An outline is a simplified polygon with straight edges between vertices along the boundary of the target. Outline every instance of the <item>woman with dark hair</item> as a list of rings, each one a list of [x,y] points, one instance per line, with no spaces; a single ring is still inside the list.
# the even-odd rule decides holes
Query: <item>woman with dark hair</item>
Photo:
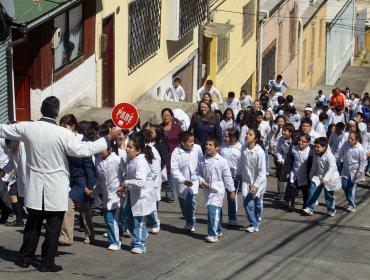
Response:
[[[160,125],[162,128],[162,141],[167,145],[168,149],[168,154],[166,159],[167,181],[163,183],[166,187],[165,197],[165,201],[170,202],[174,202],[174,190],[175,186],[173,181],[170,175],[170,168],[171,156],[173,151],[180,143],[180,136],[182,129],[180,125],[174,121],[174,114],[170,108],[164,108],[161,113],[162,121]]]
[[[67,156],[70,174],[70,189],[68,203],[68,209],[65,213],[59,240],[60,245],[71,245],[73,242],[74,220],[75,216],[75,209],[77,205],[79,208],[83,223],[85,234],[84,244],[91,244],[94,240],[94,231],[91,214],[90,204],[89,200],[94,187],[96,183],[96,172],[94,164],[91,157],[78,158],[76,157]],[[64,115],[60,120],[60,125],[71,131],[82,141],[89,141],[86,137],[81,134],[77,133],[78,129],[78,122],[73,114]]]
[[[211,109],[211,104],[205,101],[200,101],[197,112],[193,114],[190,125],[188,130],[194,134],[195,139],[195,143],[200,145],[204,153],[205,142],[207,138],[211,136],[216,136],[222,139],[222,131],[220,125],[220,120]]]

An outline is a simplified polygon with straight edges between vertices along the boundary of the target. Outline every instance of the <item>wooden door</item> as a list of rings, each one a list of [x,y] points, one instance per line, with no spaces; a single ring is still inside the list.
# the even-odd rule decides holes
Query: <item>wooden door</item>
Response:
[[[114,15],[113,15],[103,20],[103,36],[101,37],[102,69],[102,107],[114,107],[115,103],[115,66],[114,62],[115,52],[114,45],[115,41],[114,34]]]
[[[18,121],[26,121],[30,120],[30,80],[29,71],[31,63],[32,53],[32,44],[30,41],[30,37],[28,41],[13,48],[13,54],[14,76],[14,88],[15,94],[16,120]]]
[[[202,85],[204,85],[210,74],[210,66],[211,68],[210,61],[210,51],[212,40],[212,38],[204,37],[203,38],[203,45],[202,60],[202,64],[205,65],[205,73],[202,80]]]
[[[194,58],[193,60],[189,62],[186,66],[179,70],[173,77],[173,78],[177,77],[180,78],[182,87],[183,87],[186,94],[185,100],[184,101],[188,102],[192,102],[193,93],[194,91],[193,87],[193,83],[194,79],[193,80],[194,74]]]
[[[263,87],[262,86],[268,84],[268,81],[275,78],[275,70],[276,50],[276,45],[275,40],[266,50],[263,55],[262,60],[262,70],[261,88]]]

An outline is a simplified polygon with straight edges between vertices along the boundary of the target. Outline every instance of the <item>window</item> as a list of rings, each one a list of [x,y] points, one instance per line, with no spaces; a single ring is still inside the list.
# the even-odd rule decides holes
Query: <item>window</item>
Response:
[[[83,12],[82,5],[80,5],[58,16],[54,20],[54,30],[60,29],[60,40],[59,45],[54,50],[54,69],[57,70],[70,63],[83,54]]]
[[[290,20],[289,37],[290,55],[290,61],[292,61],[293,60],[295,56],[296,44],[296,6],[294,6],[290,13]]]
[[[242,30],[242,34],[243,44],[248,41],[253,34],[255,29],[255,5],[254,0],[251,0],[248,4],[243,7],[243,17]]]
[[[252,95],[253,89],[253,78],[254,74],[253,73],[241,88],[242,90],[246,90],[248,94],[249,93],[251,95]]]
[[[230,37],[229,35],[226,37],[221,37],[217,38],[217,72],[221,71],[222,69],[228,61],[230,56]]]
[[[137,0],[129,3],[129,69],[134,70],[150,57],[155,54],[160,47],[160,34],[161,12],[161,0]]]
[[[180,0],[179,22],[180,24],[179,29],[180,27],[180,37],[181,37],[185,36],[188,32],[192,31],[195,27],[201,24],[205,17],[206,13],[206,2],[202,0]]]

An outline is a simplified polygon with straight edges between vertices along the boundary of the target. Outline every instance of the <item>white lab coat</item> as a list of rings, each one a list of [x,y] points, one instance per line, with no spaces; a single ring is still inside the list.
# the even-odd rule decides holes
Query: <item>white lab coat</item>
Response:
[[[326,139],[327,135],[326,137],[326,132],[325,125],[323,123],[319,122],[316,127],[315,131],[319,134],[320,134],[321,137],[325,137]]]
[[[307,177],[308,160],[310,151],[310,147],[309,146],[302,150],[297,146],[299,145],[294,145],[292,149],[292,154],[294,158],[293,163],[293,165],[290,174],[290,182],[293,183],[297,181],[298,186],[306,185],[308,184]]]
[[[240,142],[235,143],[237,144],[232,145],[228,145],[224,147],[220,150],[220,154],[223,158],[227,160],[233,178],[235,178],[237,174],[237,169],[240,161],[241,155],[241,150],[242,146]]]
[[[159,153],[155,147],[151,144],[149,144],[152,150],[154,157],[152,164],[149,164],[152,174],[153,184],[154,190],[154,195],[156,199],[156,201],[160,201],[161,199],[161,186],[162,182],[161,171],[161,157]]]
[[[335,158],[330,149],[327,149],[325,153],[320,156],[316,154],[314,155],[313,160],[311,171],[309,176],[312,182],[316,184],[316,186],[320,186],[320,181],[323,179],[329,182],[323,186],[329,191],[335,191],[341,189],[341,183],[340,176],[337,169],[336,162]]]
[[[238,113],[241,109],[241,105],[239,100],[237,99],[235,99],[230,102],[229,99],[227,99],[224,104],[224,109],[226,110],[228,108],[232,109],[235,119]]]
[[[199,181],[196,172],[197,165],[199,160],[203,156],[201,147],[197,144],[194,144],[193,148],[189,151],[185,150],[180,147],[175,148],[171,156],[171,174],[176,181],[176,187],[177,193],[179,197],[185,199],[188,193],[197,194],[199,189]],[[190,187],[187,187],[184,183],[185,180],[191,181],[194,184]]]
[[[98,178],[97,185],[101,190],[103,198],[103,205],[105,209],[109,210],[116,209],[121,207],[123,202],[123,197],[118,196],[116,192],[118,187],[122,184],[126,165],[123,159],[113,152],[108,156],[108,157],[100,161],[96,167]]]
[[[210,93],[210,94],[213,100],[213,95],[216,95],[218,99],[220,105],[223,104],[223,100],[221,94],[218,89],[212,86],[209,91],[205,86],[203,86],[197,90],[197,101],[200,101],[203,97],[204,93]]]
[[[23,141],[25,146],[26,156],[26,171],[25,200],[24,202],[26,207],[37,210],[42,210],[44,200],[44,210],[49,211],[66,211],[68,207],[69,182],[69,169],[67,155],[78,157],[88,157],[98,153],[108,147],[108,142],[105,138],[101,138],[94,142],[82,142],[76,137],[74,133],[51,122],[52,120],[48,118],[42,118],[47,121],[24,122],[8,125],[0,124],[0,137],[5,138]]]
[[[211,205],[219,207],[222,207],[225,192],[225,188],[231,192],[235,191],[234,183],[232,177],[230,169],[226,160],[218,154],[214,157],[203,156],[198,163],[197,168],[197,172],[200,185],[205,181],[207,181],[209,185],[209,188],[204,188],[204,197],[206,202],[206,206]]]
[[[253,149],[249,149],[245,144],[241,150],[241,159],[237,171],[237,175],[241,175],[242,179],[242,192],[244,197],[246,197],[250,191],[250,188],[254,186],[257,188],[256,197],[262,197],[266,190],[267,183],[266,174],[266,162],[265,153],[263,149],[260,145],[256,145]]]
[[[146,216],[150,214],[156,210],[156,199],[154,193],[154,189],[152,176],[149,164],[145,158],[145,154],[140,154],[132,159],[128,161],[126,172],[124,179],[124,183],[127,188],[126,192],[130,192],[131,209],[134,217],[141,216]],[[125,207],[128,199],[126,199],[123,207]]]
[[[338,151],[337,160],[343,159],[343,163],[342,176],[352,181],[353,182],[357,182],[365,180],[365,170],[367,165],[367,161],[366,152],[363,146],[359,143],[352,147],[347,140]],[[363,174],[357,179],[355,179],[355,173],[359,171]]]
[[[347,140],[344,133],[338,136],[335,132],[332,132],[329,138],[328,144],[331,150],[335,157],[337,157],[337,155],[338,151]]]
[[[24,197],[25,187],[27,178],[26,177],[26,155],[24,143],[20,141],[18,153],[16,154],[12,154],[12,156],[14,167],[14,178],[9,182],[9,186],[10,185],[16,181],[17,187],[17,192],[19,197]]]

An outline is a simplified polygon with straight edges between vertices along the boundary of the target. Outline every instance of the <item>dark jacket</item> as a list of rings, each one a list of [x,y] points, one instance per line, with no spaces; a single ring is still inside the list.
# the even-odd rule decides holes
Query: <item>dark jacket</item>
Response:
[[[221,138],[222,140],[222,131],[220,126],[220,122],[218,118],[219,117],[215,117],[215,121],[214,124],[209,123],[204,120],[201,118],[198,122],[194,120],[197,113],[196,113],[192,116],[190,125],[187,131],[191,131],[193,130],[194,137],[195,139],[195,143],[200,145],[204,151],[205,144],[208,137],[211,136],[217,136]]]
[[[93,162],[91,157],[86,157],[82,158],[67,156],[68,161],[69,165],[70,175],[70,185],[71,189],[69,193],[69,197],[74,200],[79,202],[86,201],[90,198],[84,194],[85,187],[92,190],[96,183],[96,170]],[[88,139],[83,136],[82,141],[88,141]]]
[[[172,121],[171,125],[171,129],[169,131],[168,135],[165,135],[165,133],[163,129],[162,137],[163,143],[167,145],[168,149],[168,151],[166,161],[166,168],[168,173],[170,172],[170,168],[171,156],[173,151],[180,143],[180,135],[182,131],[182,130],[181,126],[173,121]],[[163,124],[160,125],[163,127]]]

